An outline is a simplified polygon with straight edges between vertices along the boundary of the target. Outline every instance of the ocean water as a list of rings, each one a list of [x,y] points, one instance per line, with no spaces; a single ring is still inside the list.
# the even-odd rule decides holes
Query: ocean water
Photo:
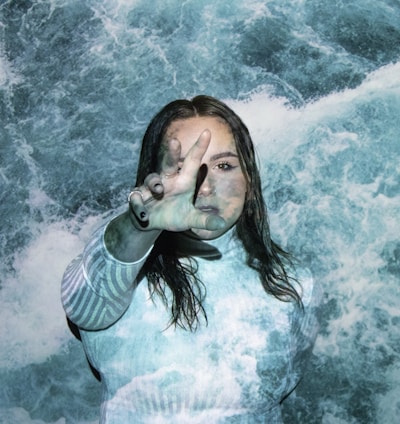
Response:
[[[81,251],[90,233],[126,201],[126,195],[134,181],[139,143],[149,119],[161,106],[174,99],[204,93],[223,99],[239,113],[247,124],[256,142],[273,235],[310,268],[325,291],[322,327],[308,371],[296,394],[284,404],[284,422],[307,424],[392,424],[400,420],[400,5],[399,0],[274,0],[269,1],[143,0],[1,0],[0,5],[0,365],[0,423],[94,423],[98,420],[99,384],[90,371],[80,345],[67,326],[59,297],[60,280],[67,263]]]

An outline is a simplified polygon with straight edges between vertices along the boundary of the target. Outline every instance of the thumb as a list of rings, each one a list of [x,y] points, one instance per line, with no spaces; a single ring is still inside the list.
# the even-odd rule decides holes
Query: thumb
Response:
[[[226,223],[224,219],[218,215],[208,215],[206,219],[205,225],[207,230],[211,230],[211,231],[223,229],[226,225]]]
[[[191,224],[191,228],[204,229],[212,231],[219,230],[223,229],[226,225],[225,220],[221,216],[217,215],[212,215],[204,213],[197,213],[193,218],[193,223]]]

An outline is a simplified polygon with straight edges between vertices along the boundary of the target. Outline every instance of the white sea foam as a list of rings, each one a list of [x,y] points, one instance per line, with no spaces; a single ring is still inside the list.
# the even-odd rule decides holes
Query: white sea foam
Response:
[[[81,252],[88,235],[99,220],[91,216],[85,222],[81,231],[78,235],[72,233],[66,222],[61,222],[41,225],[36,238],[17,256],[13,265],[17,271],[14,277],[9,277],[0,291],[0,319],[3,324],[1,335],[0,367],[13,369],[30,364],[43,362],[50,356],[59,352],[63,346],[72,336],[67,327],[65,316],[60,300],[60,284],[63,273],[68,263]]]
[[[302,144],[307,140],[306,133],[311,131],[325,122],[331,122],[337,119],[345,119],[348,113],[359,104],[375,97],[398,96],[400,92],[400,62],[385,66],[370,74],[361,85],[356,88],[333,93],[297,109],[288,106],[286,98],[271,98],[268,92],[268,88],[260,89],[246,101],[239,101],[227,99],[227,103],[239,114],[248,127],[262,158],[266,160],[270,158],[274,160],[287,156],[288,149],[292,149],[297,145]],[[337,143],[338,139],[342,139],[341,143],[346,143],[346,139],[356,140],[357,136],[354,132],[331,133],[335,138],[335,142],[330,144],[331,149],[341,149],[346,147]]]
[[[0,43],[0,88],[5,88],[10,86],[14,84],[20,83],[23,79],[19,74],[14,68],[12,64],[7,58],[2,51],[2,46]]]
[[[353,131],[343,131],[342,124],[351,116],[357,116],[358,107],[380,99],[383,104],[400,95],[400,63],[386,66],[371,74],[359,87],[332,94],[297,110],[288,107],[282,99],[271,99],[267,93],[257,93],[247,102],[230,102],[231,106],[235,109],[247,124],[256,142],[262,164],[276,162],[282,166],[294,166],[298,147],[303,146],[316,135],[321,134],[317,146],[306,150],[307,157],[300,158],[305,164],[304,169],[295,171],[296,183],[307,197],[299,205],[288,200],[271,218],[273,231],[285,243],[304,243],[308,235],[298,230],[302,216],[318,217],[317,222],[309,228],[311,240],[324,240],[325,245],[320,245],[321,260],[330,261],[324,265],[328,270],[321,282],[329,299],[336,299],[338,307],[337,316],[329,321],[328,334],[318,339],[315,350],[316,355],[352,357],[358,348],[353,342],[361,336],[361,342],[370,349],[390,348],[387,338],[388,332],[396,330],[377,331],[376,317],[370,312],[375,308],[385,310],[390,317],[399,316],[396,308],[398,293],[393,291],[393,280],[387,277],[383,281],[378,270],[386,265],[381,253],[388,242],[398,240],[398,219],[400,212],[398,196],[390,197],[377,193],[382,181],[394,187],[398,183],[394,175],[379,174],[374,181],[368,184],[357,181],[347,174],[355,162],[349,158],[342,175],[336,172],[337,181],[329,182],[328,177],[322,174],[321,164],[341,153],[353,149],[356,162],[366,145],[371,146],[371,155],[378,155],[379,148],[368,133],[369,127],[372,123],[368,118],[360,119],[353,124]],[[313,186],[319,179],[332,185],[332,190],[322,194]],[[383,140],[387,123],[376,116],[376,125],[380,126]],[[327,413],[324,418],[325,423],[341,422],[339,418]],[[382,396],[381,405],[389,401],[395,388],[386,396]],[[268,195],[268,181],[275,178],[264,171]],[[393,416],[396,405],[387,416]],[[392,294],[386,293],[392,286]]]

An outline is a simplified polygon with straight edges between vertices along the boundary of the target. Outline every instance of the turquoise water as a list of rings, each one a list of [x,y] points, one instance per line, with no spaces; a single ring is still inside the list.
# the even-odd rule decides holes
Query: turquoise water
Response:
[[[151,116],[169,100],[204,93],[219,97],[233,107],[245,120],[256,142],[274,237],[304,261],[323,286],[325,307],[322,328],[307,375],[294,398],[287,402],[284,409],[286,423],[394,423],[400,416],[400,319],[399,300],[400,252],[399,229],[400,203],[400,3],[395,0],[304,1],[138,1],[140,0],[0,1],[0,316],[2,327],[0,331],[0,423],[93,423],[98,419],[99,388],[87,365],[80,345],[67,328],[59,299],[59,283],[65,266],[82,248],[91,231],[123,203],[134,180],[140,138]]]

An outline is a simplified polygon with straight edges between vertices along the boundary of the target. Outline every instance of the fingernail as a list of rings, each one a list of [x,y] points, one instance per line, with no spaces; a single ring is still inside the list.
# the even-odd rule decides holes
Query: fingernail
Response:
[[[153,188],[153,191],[158,194],[162,193],[164,188],[162,184],[160,183],[156,183]]]

